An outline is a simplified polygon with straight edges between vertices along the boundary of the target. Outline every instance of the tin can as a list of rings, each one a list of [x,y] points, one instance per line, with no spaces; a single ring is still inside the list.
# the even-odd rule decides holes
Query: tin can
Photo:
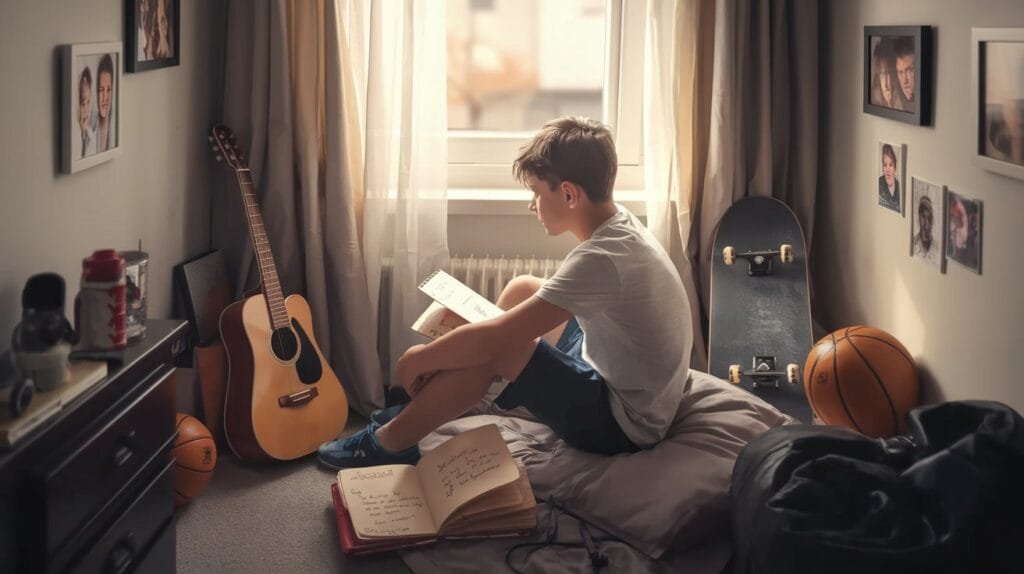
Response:
[[[123,251],[119,253],[125,260],[125,268],[126,288],[125,292],[126,310],[126,332],[128,341],[133,342],[137,341],[144,337],[146,329],[147,297],[148,253],[141,251]]]
[[[80,290],[76,299],[76,321],[80,336],[79,347],[84,350],[107,350],[124,348],[127,344],[125,325],[125,272],[124,259],[113,249],[95,251],[92,255],[84,259]]]

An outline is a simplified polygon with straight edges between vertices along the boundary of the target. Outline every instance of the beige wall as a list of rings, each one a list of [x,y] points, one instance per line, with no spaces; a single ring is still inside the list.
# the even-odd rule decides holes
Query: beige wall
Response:
[[[135,249],[139,240],[150,256],[150,317],[168,317],[171,311],[171,266],[207,248],[209,234],[208,197],[213,166],[204,135],[215,116],[221,91],[220,84],[224,1],[181,1],[181,66],[123,75],[121,117],[122,156],[72,175],[59,174],[59,48],[60,44],[123,41],[123,0],[4,0],[0,18],[0,78],[0,220],[0,349],[8,349],[11,331],[21,316],[20,292],[28,276],[48,270],[62,274],[67,283],[67,306],[69,313],[79,282],[82,258],[98,248]]]
[[[1024,379],[1019,368],[1024,346],[1024,268],[1019,259],[1024,243],[1024,183],[973,166],[970,82],[971,27],[1024,27],[1024,4],[1017,0],[983,0],[977,3],[954,0],[833,0],[826,5],[821,38],[825,39],[821,189],[815,238],[816,311],[827,328],[868,323],[897,335],[917,359],[923,373],[927,400],[996,399],[1024,412]],[[944,275],[909,258],[910,219],[877,207],[877,143],[881,139],[907,145],[907,183],[914,175],[984,201],[983,275],[979,276],[950,260]],[[935,32],[936,56],[933,125],[920,127],[862,113],[863,27],[867,25],[933,25]]]

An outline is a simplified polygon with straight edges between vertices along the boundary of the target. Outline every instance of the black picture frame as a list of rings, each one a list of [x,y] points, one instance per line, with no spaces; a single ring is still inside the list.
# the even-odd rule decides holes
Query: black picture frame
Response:
[[[1024,77],[1024,28],[972,28],[972,62],[971,66],[972,118],[975,129],[974,154],[973,163],[980,168],[1010,177],[1024,180],[1024,124],[1017,119],[1024,110],[1024,90],[1020,87]],[[1007,108],[1015,111],[1010,114]],[[1017,121],[1008,121],[1012,117]]]
[[[933,84],[932,73],[934,69],[933,52],[933,31],[931,26],[865,26],[864,34],[863,112],[911,124],[926,126],[931,124]],[[904,80],[908,68],[910,72],[910,98],[906,96],[904,90],[908,84]],[[888,77],[888,93],[883,84]]]
[[[125,34],[126,42],[124,59],[126,72],[132,73],[180,65],[180,0],[125,0]],[[163,35],[163,41],[153,40],[160,37],[159,18],[162,14],[166,20],[166,31]],[[158,45],[164,46],[160,51],[169,52],[169,55],[152,55]],[[149,29],[149,33],[139,37],[142,29]]]

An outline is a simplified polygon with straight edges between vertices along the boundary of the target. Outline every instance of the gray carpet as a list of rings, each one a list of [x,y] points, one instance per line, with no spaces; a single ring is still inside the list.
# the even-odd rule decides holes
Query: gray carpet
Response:
[[[254,465],[242,463],[228,452],[220,452],[213,478],[202,495],[178,510],[177,533],[177,572],[184,573],[340,572],[345,574],[376,573],[385,574],[411,572],[395,554],[346,560],[340,549],[329,489],[336,473],[317,464],[315,455],[286,463]],[[366,420],[353,413],[344,435],[365,426]]]

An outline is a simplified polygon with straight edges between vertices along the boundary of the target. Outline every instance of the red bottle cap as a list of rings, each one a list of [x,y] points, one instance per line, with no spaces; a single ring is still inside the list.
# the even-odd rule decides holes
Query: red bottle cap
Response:
[[[81,280],[93,282],[116,281],[125,275],[125,260],[113,249],[96,250],[92,255],[83,259],[83,276]]]

